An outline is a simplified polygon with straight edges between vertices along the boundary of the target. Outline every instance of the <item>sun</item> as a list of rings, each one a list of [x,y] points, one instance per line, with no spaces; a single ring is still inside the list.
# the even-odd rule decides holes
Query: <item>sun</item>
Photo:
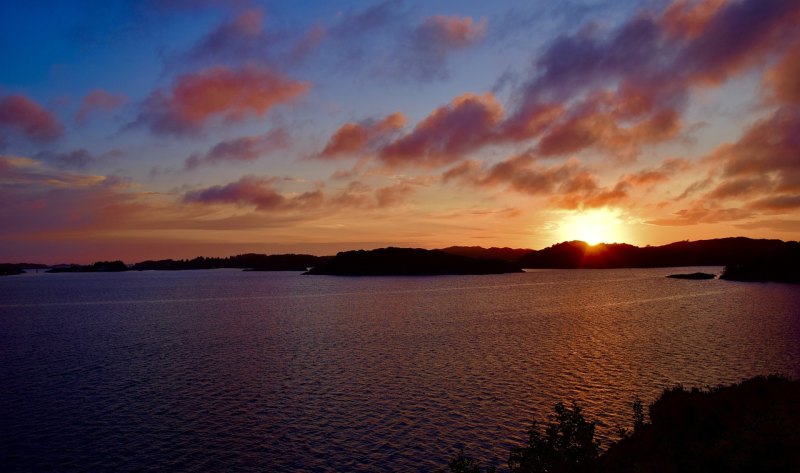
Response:
[[[611,243],[623,241],[624,239],[619,212],[608,209],[597,209],[585,211],[572,212],[564,217],[559,224],[557,231],[562,241],[573,240],[580,240],[592,245],[600,243]]]

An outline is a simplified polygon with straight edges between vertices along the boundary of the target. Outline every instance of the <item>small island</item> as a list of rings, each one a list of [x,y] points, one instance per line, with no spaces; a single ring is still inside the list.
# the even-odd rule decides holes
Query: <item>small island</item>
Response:
[[[460,255],[451,254],[438,250],[390,247],[367,251],[363,250],[340,252],[336,256],[304,273],[312,275],[376,276],[469,275],[515,273],[523,272],[516,263],[497,259],[478,259]]]
[[[709,273],[697,272],[692,273],[685,273],[668,275],[667,277],[676,279],[699,280],[704,280],[715,279],[716,275]]]

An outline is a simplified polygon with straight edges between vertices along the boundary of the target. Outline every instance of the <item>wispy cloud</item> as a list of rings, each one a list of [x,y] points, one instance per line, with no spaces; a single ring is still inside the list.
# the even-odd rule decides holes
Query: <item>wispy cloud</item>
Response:
[[[408,36],[407,41],[402,43],[398,75],[409,75],[416,79],[423,81],[429,81],[437,79],[443,79],[447,77],[447,60],[451,54],[477,44],[485,37],[487,26],[487,19],[483,18],[477,21],[470,17],[436,15],[424,19]]]
[[[9,138],[21,136],[33,142],[42,143],[52,142],[63,134],[63,126],[56,116],[36,102],[24,95],[9,95],[0,97],[0,146]]]
[[[200,166],[225,163],[246,162],[254,161],[267,155],[274,151],[288,147],[290,140],[288,133],[282,128],[278,128],[259,135],[246,136],[219,142],[204,153],[195,153],[185,159],[184,166],[186,170],[193,170]]]
[[[80,107],[75,116],[76,121],[81,124],[85,123],[92,114],[96,112],[110,112],[124,105],[128,100],[126,96],[122,94],[114,94],[102,89],[95,89],[90,92],[82,99]]]
[[[199,134],[214,118],[226,123],[242,122],[250,117],[262,117],[275,106],[295,100],[310,88],[309,84],[295,80],[269,68],[254,66],[247,66],[236,69],[219,66],[202,70],[196,73],[182,75],[177,78],[169,91],[159,89],[154,92],[142,103],[140,112],[134,124],[148,127],[152,133],[164,135],[186,135]]]
[[[323,150],[318,153],[317,157],[327,159],[356,156],[385,141],[403,127],[406,119],[402,113],[397,112],[387,116],[380,120],[369,119],[358,123],[350,122],[343,125],[330,137]]]

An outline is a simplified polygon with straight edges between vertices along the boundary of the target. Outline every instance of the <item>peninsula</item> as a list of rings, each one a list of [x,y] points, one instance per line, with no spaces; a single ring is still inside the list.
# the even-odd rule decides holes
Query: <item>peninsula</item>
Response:
[[[341,252],[326,262],[309,270],[303,274],[318,275],[372,276],[400,275],[404,276],[423,275],[456,275],[479,274],[497,274],[523,272],[516,263],[498,259],[483,259],[451,254],[438,250],[430,250],[410,248],[398,248],[390,247],[367,251],[363,250]]]
[[[720,279],[749,281],[800,282],[800,242],[732,237],[718,239],[674,242],[666,245],[640,247],[622,243],[603,243],[592,245],[582,241],[567,241],[539,250],[513,248],[452,246],[436,250],[390,247],[377,250],[356,250],[342,252],[335,256],[319,256],[307,254],[276,254],[272,255],[249,253],[226,257],[202,257],[179,260],[168,259],[144,261],[129,265],[119,261],[99,261],[90,265],[64,264],[53,266],[26,263],[0,264],[0,275],[20,274],[26,270],[51,268],[49,272],[115,272],[135,270],[190,270],[236,268],[251,271],[290,271],[311,274],[364,275],[425,275],[494,274],[519,272],[523,269],[589,269],[726,266]],[[713,279],[715,274],[688,273],[669,276],[684,279]]]

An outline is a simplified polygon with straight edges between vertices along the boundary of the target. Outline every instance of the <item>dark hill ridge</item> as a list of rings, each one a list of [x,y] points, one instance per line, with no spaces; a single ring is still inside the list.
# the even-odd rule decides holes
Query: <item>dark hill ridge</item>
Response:
[[[638,247],[627,244],[599,244],[593,246],[581,241],[563,242],[538,251],[532,251],[520,258],[518,262],[523,268],[560,268],[564,269],[581,268],[628,268],[735,265],[767,253],[778,251],[790,244],[779,240],[753,239],[738,237],[707,240],[677,242],[661,246]]]
[[[800,282],[800,242],[786,242],[785,244],[773,250],[745,258],[736,263],[728,264],[720,278],[730,280],[768,282],[781,282],[796,283]]]
[[[473,258],[494,259],[500,259],[514,262],[534,250],[521,248],[497,247],[484,248],[479,246],[451,246],[440,250],[444,252]]]
[[[432,250],[390,247],[368,251],[362,250],[341,252],[326,262],[309,270],[306,274],[317,275],[376,276],[400,275],[404,276],[419,275],[455,275],[478,274],[495,274],[523,272],[515,263],[497,259],[478,259],[452,254],[439,250]]]
[[[16,265],[10,264],[0,264],[0,276],[16,275],[25,273],[24,269]]]
[[[224,258],[210,257],[199,257],[189,260],[174,260],[170,259],[154,261],[146,261],[134,264],[132,270],[180,270],[203,269],[236,268],[257,271],[303,271],[324,261],[327,257],[322,257],[303,254],[288,254],[272,255],[248,253]]]
[[[100,261],[96,262],[91,265],[66,265],[53,267],[45,272],[52,273],[65,273],[108,272],[118,272],[127,271],[128,269],[124,262],[117,260],[113,261]]]
[[[14,275],[23,274],[29,269],[37,270],[40,269],[46,269],[50,266],[40,264],[26,263],[0,263],[0,276]]]
[[[676,242],[661,246],[638,247],[619,243],[591,245],[581,241],[564,242],[539,250],[453,246],[439,250],[415,250],[419,252],[434,251],[438,256],[428,255],[418,261],[385,261],[410,274],[479,274],[515,272],[520,268],[543,269],[589,268],[593,269],[698,266],[728,266],[721,279],[748,281],[800,282],[800,243],[737,237],[718,239]],[[270,255],[250,253],[227,257],[199,257],[188,260],[172,260],[144,261],[129,267],[120,261],[98,262],[92,265],[58,265],[53,272],[101,272],[133,270],[174,270],[236,268],[260,271],[304,271],[310,267],[322,267],[331,257],[297,254]],[[361,251],[362,265],[366,274],[390,274],[380,269],[367,269],[371,265],[377,268],[384,264],[377,260],[373,264],[365,261],[383,254]],[[43,268],[48,266],[25,264],[7,264],[0,267],[0,274],[18,274],[26,268]],[[449,259],[444,256],[460,257],[467,260]]]

